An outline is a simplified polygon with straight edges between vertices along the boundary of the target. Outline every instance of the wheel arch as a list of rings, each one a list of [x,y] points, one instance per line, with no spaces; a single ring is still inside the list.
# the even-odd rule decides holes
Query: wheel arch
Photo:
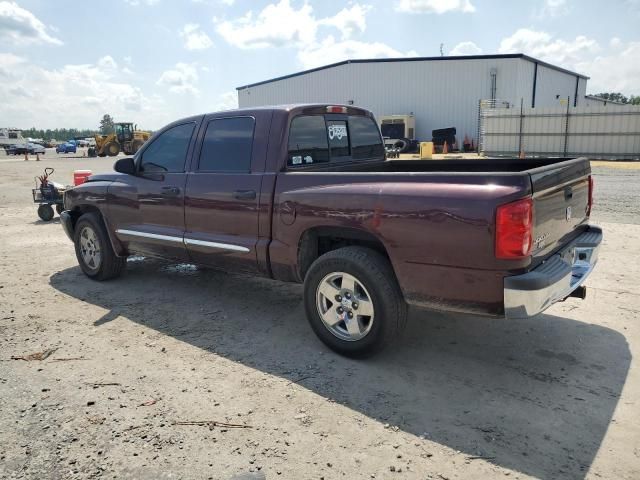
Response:
[[[314,261],[322,255],[328,252],[347,246],[360,246],[370,248],[380,253],[391,262],[387,249],[381,239],[369,231],[357,228],[336,226],[321,226],[310,228],[304,231],[300,237],[298,244],[297,273],[298,281],[303,281],[309,268]]]
[[[89,213],[95,213],[104,225],[108,235],[110,244],[111,244],[113,249],[117,256],[126,256],[127,254],[123,246],[113,234],[105,217],[100,209],[96,205],[82,204],[74,207],[69,213],[71,217],[73,230],[75,233],[75,225],[82,215]]]

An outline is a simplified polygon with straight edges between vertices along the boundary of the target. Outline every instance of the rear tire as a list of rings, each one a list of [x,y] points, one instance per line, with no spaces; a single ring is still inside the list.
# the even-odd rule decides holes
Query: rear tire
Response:
[[[75,226],[74,240],[76,256],[82,270],[89,278],[100,281],[108,280],[120,276],[126,267],[126,257],[117,257],[112,247],[104,224],[97,213],[88,213],[81,216]]]
[[[53,219],[54,215],[54,211],[51,205],[45,204],[43,204],[38,207],[38,211],[37,212],[40,219],[46,222],[47,222]]]
[[[382,350],[396,339],[405,328],[407,321],[407,307],[389,261],[379,253],[371,249],[353,246],[331,251],[318,258],[311,266],[306,275],[304,285],[304,298],[306,314],[312,328],[321,341],[334,351],[346,356],[360,358],[374,354]],[[355,283],[354,289],[349,287]]]

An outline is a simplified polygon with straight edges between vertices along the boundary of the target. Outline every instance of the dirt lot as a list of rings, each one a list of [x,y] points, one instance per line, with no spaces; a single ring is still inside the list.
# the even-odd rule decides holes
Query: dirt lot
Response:
[[[351,361],[329,352],[314,336],[304,318],[300,286],[133,259],[124,278],[105,283],[90,282],[80,272],[71,246],[57,221],[41,222],[31,201],[31,179],[47,165],[57,168],[54,179],[68,183],[73,169],[109,170],[111,160],[58,158],[50,154],[40,163],[0,157],[0,478],[147,478],[425,479],[518,478],[571,479],[593,478],[640,479],[640,376],[637,358],[640,351],[640,299],[637,288],[640,271],[640,169],[622,164],[595,167],[597,191],[594,219],[606,229],[599,267],[589,281],[589,298],[557,304],[536,319],[514,322],[412,311],[408,332],[396,348],[368,361]],[[29,361],[10,359],[55,348],[46,359]],[[234,425],[182,425],[189,421],[217,421]]]

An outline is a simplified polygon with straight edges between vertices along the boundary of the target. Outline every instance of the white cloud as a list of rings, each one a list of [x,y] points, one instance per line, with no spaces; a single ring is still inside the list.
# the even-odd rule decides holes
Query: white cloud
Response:
[[[101,68],[107,70],[114,70],[118,68],[118,66],[114,59],[109,55],[103,57],[98,60],[97,65]]]
[[[327,36],[322,42],[308,46],[298,52],[298,58],[304,68],[312,68],[349,59],[367,59],[374,58],[395,57],[418,56],[414,51],[403,53],[383,43],[377,42],[372,43],[349,40],[337,42],[333,36]]]
[[[196,65],[178,62],[173,69],[170,69],[163,72],[157,82],[157,85],[168,87],[169,91],[175,93],[188,93],[196,95],[200,93],[195,85],[198,81],[199,78]]]
[[[640,42],[618,43],[610,50],[609,54],[601,55],[595,57],[589,56],[575,63],[574,69],[591,77],[587,84],[589,93],[610,92],[622,92],[628,95],[638,95],[640,88]]]
[[[348,39],[356,32],[364,32],[366,28],[366,14],[370,11],[372,7],[368,5],[353,4],[350,8],[345,8],[333,16],[325,19],[321,19],[318,23],[322,25],[332,26],[338,29],[341,33],[343,39]]]
[[[209,36],[201,30],[199,24],[186,24],[180,33],[180,35],[184,40],[184,45],[187,50],[202,50],[210,48],[213,44]]]
[[[12,125],[27,127],[35,125],[41,128],[53,128],[65,126],[96,127],[99,119],[104,113],[110,113],[114,118],[126,121],[132,119],[144,120],[152,118],[159,122],[168,120],[165,106],[161,98],[144,94],[142,89],[123,80],[123,76],[112,56],[103,57],[92,64],[71,64],[50,70],[39,66],[22,57],[10,54],[0,54],[0,118],[11,119]]]
[[[396,10],[401,12],[410,13],[432,13],[441,14],[449,12],[456,12],[471,13],[475,11],[475,7],[471,4],[470,0],[399,0],[396,5]]]
[[[290,46],[310,43],[315,39],[317,28],[317,22],[312,13],[313,9],[310,5],[304,4],[297,10],[291,6],[289,0],[281,0],[276,4],[268,4],[256,17],[251,10],[240,18],[232,21],[223,21],[217,24],[216,31],[230,44],[242,49]]]
[[[158,0],[123,0],[128,4],[134,6],[144,5],[148,6],[152,6],[158,3],[160,1]]]
[[[551,17],[563,16],[569,13],[569,8],[565,0],[544,0],[544,4],[540,10],[535,16],[540,19]]]
[[[215,105],[214,110],[217,111],[222,111],[236,109],[238,108],[238,102],[237,93],[234,89],[234,91],[230,91],[226,92],[219,96],[219,102]]]
[[[277,3],[268,5],[255,16],[251,10],[238,19],[217,22],[217,32],[230,44],[242,49],[287,47],[298,49],[297,58],[304,69],[348,59],[361,58],[400,57],[417,54],[415,52],[403,53],[381,42],[365,42],[352,39],[355,34],[364,32],[366,28],[366,16],[372,6],[356,3],[344,8],[334,15],[323,18],[316,17],[311,6],[305,2],[299,9],[292,7],[289,0],[281,0]],[[341,40],[337,41],[334,35],[320,36],[318,32],[321,27],[334,29],[340,32]]]
[[[449,53],[449,55],[457,56],[458,55],[477,55],[482,54],[482,49],[473,42],[469,41],[465,41],[457,44]]]
[[[0,1],[0,40],[7,41],[17,45],[44,44],[62,45],[63,42],[59,39],[50,35],[47,31],[47,27],[31,12],[19,6],[17,3],[8,1]]]
[[[502,40],[498,49],[499,53],[524,53],[560,66],[569,67],[586,56],[591,55],[600,51],[600,47],[596,41],[587,37],[581,35],[572,40],[557,39],[547,32],[523,28],[518,30],[512,35]]]

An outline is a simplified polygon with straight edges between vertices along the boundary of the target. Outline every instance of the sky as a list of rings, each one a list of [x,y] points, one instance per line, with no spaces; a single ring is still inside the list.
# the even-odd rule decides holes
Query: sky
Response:
[[[131,121],[143,128],[156,129],[173,120],[188,115],[238,107],[235,87],[347,59],[422,56],[456,55],[510,53],[524,53],[590,77],[587,93],[611,91],[640,95],[640,0],[366,0],[357,1],[267,0],[38,0],[0,0],[0,127],[35,128],[97,128],[102,115],[109,112],[116,121]]]

